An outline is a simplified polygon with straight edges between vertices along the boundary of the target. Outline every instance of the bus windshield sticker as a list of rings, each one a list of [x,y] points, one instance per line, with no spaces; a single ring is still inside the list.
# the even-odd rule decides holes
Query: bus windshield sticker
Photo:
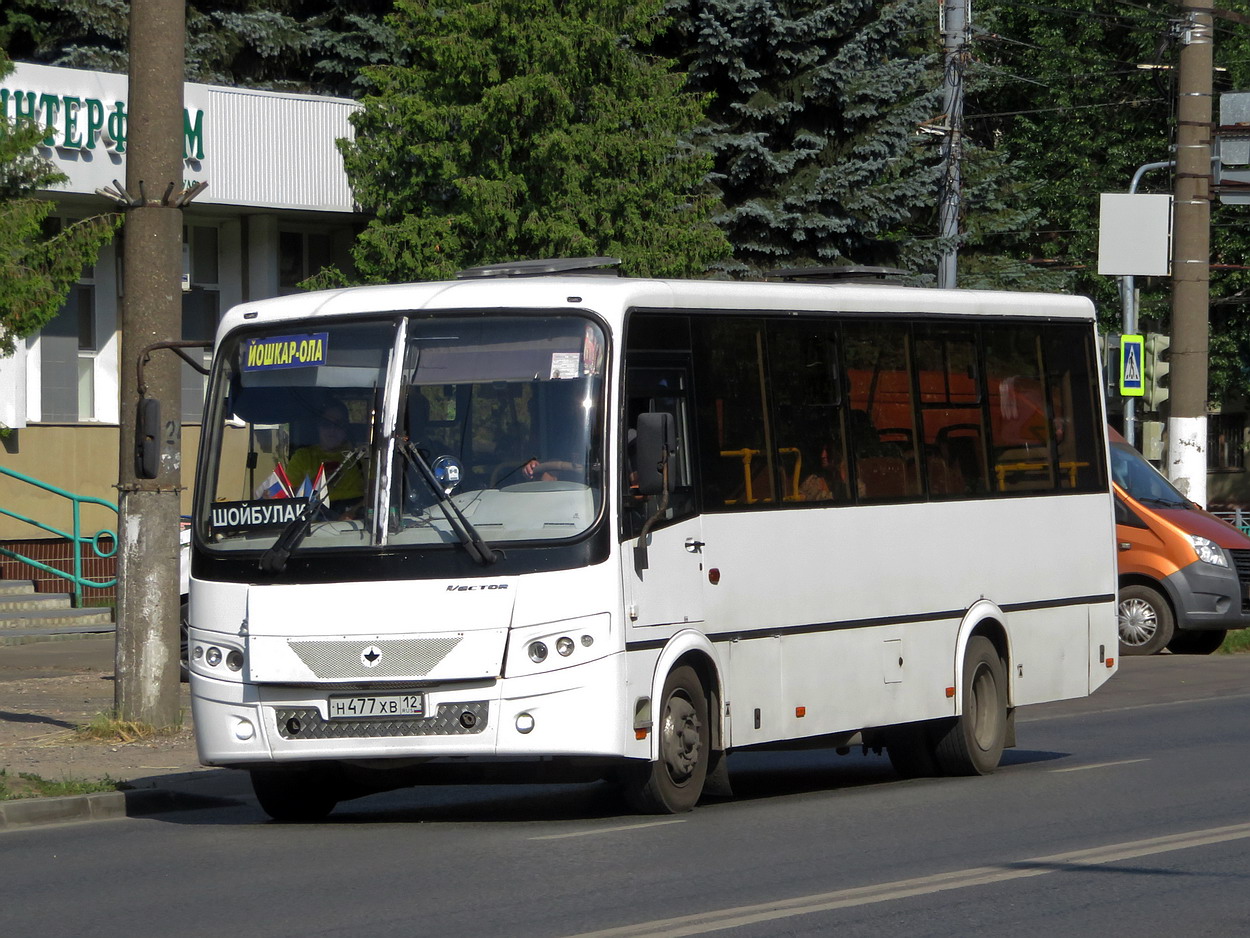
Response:
[[[554,379],[580,378],[582,357],[578,352],[552,352],[550,379]]]
[[[242,371],[257,371],[316,366],[325,364],[328,348],[328,331],[319,333],[258,338],[247,340],[243,348]]]
[[[260,501],[220,502],[210,505],[210,529],[213,534],[237,534],[269,528],[286,526],[292,522],[306,520],[310,503],[305,499],[293,498],[276,498]]]

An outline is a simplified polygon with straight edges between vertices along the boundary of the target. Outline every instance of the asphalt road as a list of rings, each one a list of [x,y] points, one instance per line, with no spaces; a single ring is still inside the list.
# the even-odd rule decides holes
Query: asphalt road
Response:
[[[1250,935],[1250,818],[1246,792],[1250,765],[1250,656],[1129,660],[1112,684],[1087,700],[1030,708],[1019,715],[1018,742],[995,775],[983,778],[898,781],[884,758],[823,752],[742,754],[731,761],[736,797],[675,818],[631,817],[606,785],[419,788],[341,804],[326,824],[306,827],[269,824],[254,804],[0,835],[0,935],[533,936],[722,934],[735,937],[790,935],[878,936]]]

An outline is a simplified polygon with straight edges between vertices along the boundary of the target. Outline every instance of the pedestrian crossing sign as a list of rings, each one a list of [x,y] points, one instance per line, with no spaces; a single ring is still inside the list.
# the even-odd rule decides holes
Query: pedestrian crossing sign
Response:
[[[1121,336],[1120,347],[1120,368],[1119,391],[1121,396],[1144,396],[1145,380],[1143,363],[1144,353],[1144,336],[1126,334]]]

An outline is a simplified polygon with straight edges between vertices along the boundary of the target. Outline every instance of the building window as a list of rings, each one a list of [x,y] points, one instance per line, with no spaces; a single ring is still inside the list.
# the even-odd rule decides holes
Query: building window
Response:
[[[51,422],[75,422],[95,419],[94,377],[99,344],[96,314],[94,268],[86,267],[78,284],[71,288],[60,311],[41,331],[39,341],[41,397],[41,420]],[[45,231],[50,237],[71,221],[51,217],[45,224]]]
[[[323,233],[292,231],[280,231],[279,236],[279,293],[284,294],[299,292],[301,283],[333,263],[331,236]]]
[[[1208,415],[1207,424],[1207,465],[1209,471],[1244,471],[1245,420],[1247,415],[1241,413],[1231,414],[1220,414]]]
[[[195,225],[184,227],[184,288],[182,302],[182,336],[184,340],[211,343],[215,335],[221,313],[220,288],[219,231],[215,225]],[[187,422],[199,422],[202,418],[202,409],[207,379],[188,364],[182,364],[182,421]],[[202,354],[205,365],[211,360],[211,350],[205,349]]]

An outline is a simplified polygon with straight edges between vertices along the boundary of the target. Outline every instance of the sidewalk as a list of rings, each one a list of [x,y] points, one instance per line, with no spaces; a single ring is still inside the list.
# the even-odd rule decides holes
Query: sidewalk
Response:
[[[166,810],[234,803],[251,798],[248,776],[240,771],[201,767],[196,755],[186,685],[182,685],[184,726],[175,736],[130,743],[105,742],[73,739],[73,729],[112,709],[114,698],[113,666],[114,638],[110,635],[67,637],[60,641],[0,646],[0,767],[11,779],[28,772],[49,780],[107,778],[123,784],[127,791],[62,797],[0,801],[0,829],[105,817],[151,814]]]

